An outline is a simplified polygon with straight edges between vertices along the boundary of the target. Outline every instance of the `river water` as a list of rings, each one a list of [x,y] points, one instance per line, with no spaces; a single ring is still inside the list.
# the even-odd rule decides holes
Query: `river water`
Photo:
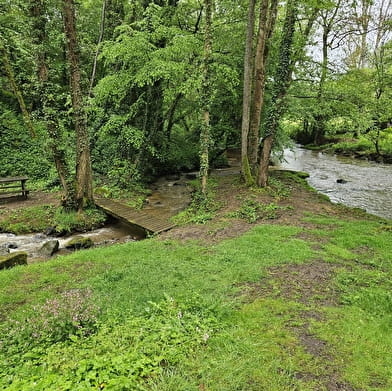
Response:
[[[39,251],[43,244],[50,240],[59,240],[59,250],[56,254],[66,254],[72,251],[65,248],[66,244],[76,236],[90,237],[94,244],[99,246],[138,240],[141,239],[132,229],[124,224],[117,222],[102,228],[97,229],[90,232],[76,234],[65,237],[51,237],[41,233],[36,234],[16,235],[9,233],[0,233],[0,248],[8,248],[10,253],[17,251],[23,251],[28,253],[29,260],[37,258],[40,259],[45,257]]]
[[[297,146],[290,149],[286,149],[284,153],[284,162],[280,163],[280,167],[287,169],[306,172],[310,175],[307,182],[318,191],[328,196],[332,202],[339,203],[353,207],[358,207],[365,210],[369,213],[385,218],[392,219],[392,165],[382,164],[345,157],[328,154],[316,151],[311,151]]]
[[[63,254],[71,252],[65,248],[67,243],[76,236],[90,237],[95,245],[100,246],[144,239],[146,235],[142,233],[140,229],[133,228],[121,222],[114,222],[102,228],[87,232],[60,238],[50,237],[41,233],[24,235],[16,235],[9,233],[0,233],[0,254],[5,247],[9,252],[20,251],[24,251],[28,253],[29,260],[45,258],[40,253],[40,249],[44,243],[50,240],[58,240],[60,251],[56,254]],[[143,209],[155,211],[161,218],[169,218],[177,213],[188,205],[190,201],[190,189],[186,186],[190,176],[192,177],[197,174],[193,173],[160,178],[152,186],[153,189],[145,204]]]

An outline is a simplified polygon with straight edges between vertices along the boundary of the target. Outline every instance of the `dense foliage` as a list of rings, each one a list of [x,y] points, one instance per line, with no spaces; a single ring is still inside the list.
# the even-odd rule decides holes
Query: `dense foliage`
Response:
[[[203,3],[193,0],[169,1],[82,0],[75,5],[84,109],[86,113],[94,178],[119,187],[126,188],[164,173],[198,169],[200,133],[203,128],[202,112],[208,98],[210,132],[208,142],[209,158],[211,165],[224,163],[224,151],[229,147],[240,147],[241,138],[243,58],[247,20],[248,1],[220,0],[213,4],[211,37],[212,53],[209,59],[209,83],[206,91],[203,79],[206,19]],[[342,140],[355,146],[355,139],[367,145],[366,153],[377,159],[387,158],[391,152],[391,119],[392,70],[391,15],[386,1],[362,1],[339,0],[314,4],[309,1],[295,2],[287,8],[295,8],[290,45],[285,44],[285,19],[287,4],[264,0],[256,4],[256,23],[254,33],[264,23],[271,23],[269,35],[265,41],[264,64],[265,95],[261,107],[261,123],[256,128],[256,136],[274,135],[273,148],[281,148],[288,134],[303,143],[323,144]],[[2,66],[0,76],[0,176],[26,174],[36,178],[46,178],[50,184],[59,171],[58,161],[64,162],[63,171],[72,174],[75,170],[73,161],[77,158],[74,124],[70,115],[76,112],[69,83],[70,69],[67,42],[63,29],[64,1],[43,0],[2,2],[0,40]],[[271,7],[270,20],[258,16],[259,8]],[[271,10],[277,6],[276,15]]]

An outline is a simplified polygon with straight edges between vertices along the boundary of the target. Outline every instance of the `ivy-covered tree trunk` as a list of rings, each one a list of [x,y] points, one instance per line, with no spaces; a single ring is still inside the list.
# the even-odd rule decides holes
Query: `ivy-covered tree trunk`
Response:
[[[76,182],[75,201],[78,209],[82,209],[89,204],[93,203],[92,176],[89,142],[87,127],[86,115],[83,100],[83,96],[81,88],[81,75],[79,61],[79,53],[76,30],[75,9],[73,0],[63,0],[63,17],[67,51],[67,56],[69,65],[71,94],[76,138]]]
[[[241,138],[241,174],[247,186],[251,186],[253,183],[253,178],[250,169],[248,155],[248,138],[250,122],[250,109],[252,97],[252,73],[253,43],[253,39],[255,20],[255,12],[256,0],[250,0],[249,2],[248,15],[246,41],[245,47],[244,64],[243,95],[242,119]]]
[[[268,173],[269,161],[279,122],[283,106],[283,101],[289,86],[292,73],[291,69],[293,65],[291,58],[297,12],[297,0],[288,0],[286,8],[286,12],[281,40],[279,48],[279,57],[277,66],[273,76],[272,95],[271,102],[266,114],[265,133],[258,172],[257,185],[264,187],[268,185]]]
[[[34,128],[31,121],[30,116],[25,103],[22,93],[18,87],[11,64],[7,50],[2,41],[0,39],[0,59],[3,64],[3,68],[11,87],[14,94],[17,99],[25,124],[28,129],[33,137],[35,137],[35,133]]]
[[[277,13],[278,0],[262,0],[259,19],[259,26],[255,62],[255,73],[254,92],[251,113],[249,145],[249,161],[253,172],[255,173],[258,160],[261,115],[264,99],[266,72],[266,65],[269,53],[269,40],[273,32],[275,25]]]
[[[67,208],[74,206],[74,195],[73,182],[67,166],[63,141],[62,132],[56,118],[58,114],[54,107],[54,102],[49,99],[54,94],[49,91],[49,67],[47,61],[48,56],[45,49],[47,42],[47,19],[45,13],[45,3],[40,0],[33,0],[30,9],[30,14],[32,18],[32,28],[31,35],[34,46],[36,50],[36,62],[40,96],[43,114],[50,142],[50,146],[57,173],[63,190],[62,203]]]
[[[210,115],[211,97],[210,74],[210,65],[212,54],[212,33],[211,29],[212,25],[212,0],[205,0],[205,17],[206,15],[205,28],[203,70],[204,73],[203,78],[202,94],[201,95],[202,103],[201,101],[203,116],[200,137],[200,168],[201,188],[202,194],[206,195],[207,191],[207,184],[209,165],[209,147],[211,142]]]

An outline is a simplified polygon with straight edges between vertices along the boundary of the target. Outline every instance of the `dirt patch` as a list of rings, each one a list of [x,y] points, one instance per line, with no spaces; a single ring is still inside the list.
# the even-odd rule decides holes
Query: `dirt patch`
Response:
[[[292,329],[306,352],[311,355],[316,359],[324,361],[324,371],[321,373],[300,372],[296,374],[297,378],[310,382],[311,381],[316,381],[319,387],[313,389],[316,391],[322,391],[326,390],[331,391],[359,391],[349,384],[349,383],[342,381],[340,371],[329,351],[327,343],[319,338],[310,331],[310,326],[309,321],[300,327],[296,327]],[[305,320],[307,317],[305,313]]]
[[[312,320],[320,322],[324,320],[323,314],[315,310],[310,310],[308,311],[302,311],[300,316],[304,323],[300,326],[291,327],[291,329],[296,336],[306,352],[318,360],[321,360],[324,364],[324,370],[320,373],[316,373],[300,372],[296,374],[297,378],[308,382],[313,381],[320,385],[313,389],[322,391],[326,390],[331,391],[356,391],[356,389],[346,382],[342,381],[339,369],[335,363],[329,349],[327,342],[322,340],[312,333],[310,325]]]
[[[246,297],[253,300],[262,297],[283,297],[287,299],[297,301],[306,305],[315,304],[324,306],[337,305],[339,296],[338,292],[331,282],[333,276],[336,270],[339,266],[335,264],[330,264],[320,260],[308,264],[296,265],[291,264],[277,267],[270,268],[268,271],[269,276],[265,278],[259,283],[250,283],[245,285],[242,293],[246,292]]]
[[[26,208],[34,206],[45,205],[54,205],[56,206],[60,204],[60,193],[52,193],[40,191],[34,191],[29,193],[27,199],[20,197],[0,198],[0,211],[4,211],[20,209]]]
[[[313,389],[313,391],[361,391],[361,390],[354,388],[349,384],[340,380],[338,373],[334,372],[329,374],[325,376],[322,375],[318,376],[312,374],[304,373],[297,373],[295,378],[310,382],[311,381],[316,381],[320,385]]]
[[[205,224],[197,224],[178,226],[160,235],[161,239],[196,240],[206,243],[216,243],[226,239],[238,236],[248,231],[256,225],[268,223],[269,224],[291,225],[308,229],[326,228],[325,225],[318,225],[303,219],[310,214],[328,216],[337,216],[346,214],[347,210],[333,204],[308,187],[297,177],[284,171],[272,170],[270,174],[273,181],[279,182],[284,189],[284,194],[280,194],[277,190],[272,187],[267,189],[248,189],[241,181],[239,170],[228,168],[213,173],[212,178],[217,182],[215,199],[221,206],[212,219]],[[249,223],[246,219],[232,217],[234,213],[239,211],[245,200],[250,200],[265,205],[273,205],[277,207],[272,218],[262,218],[253,223]]]
[[[242,288],[242,293],[246,301],[269,297],[276,298],[282,298],[303,304],[305,308],[286,325],[296,337],[303,348],[308,354],[324,364],[323,371],[316,373],[300,372],[295,376],[303,381],[316,383],[314,391],[358,391],[349,384],[342,380],[340,370],[326,341],[319,338],[312,330],[312,322],[323,322],[326,315],[318,309],[328,306],[336,306],[339,302],[339,292],[333,283],[333,278],[336,272],[343,265],[331,264],[318,259],[308,264],[294,265],[292,264],[269,268],[268,276],[258,283],[247,283]]]

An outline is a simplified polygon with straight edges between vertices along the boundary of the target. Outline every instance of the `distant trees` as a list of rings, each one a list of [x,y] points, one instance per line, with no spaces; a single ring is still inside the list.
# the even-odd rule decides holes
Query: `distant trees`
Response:
[[[366,138],[373,143],[377,155],[381,154],[378,142],[385,136],[386,124],[392,123],[390,106],[384,99],[392,93],[390,87],[391,63],[386,54],[390,50],[392,29],[391,24],[392,13],[390,0],[352,2],[348,0],[337,0],[322,9],[317,19],[314,35],[320,43],[317,57],[308,57],[308,66],[301,69],[301,79],[296,81],[291,93],[294,98],[292,101],[298,109],[297,118],[303,118],[303,129],[297,128],[298,141],[305,143],[322,144],[328,136],[333,137],[346,134],[348,139],[353,136]]]
[[[98,2],[63,0],[16,0],[0,4],[0,51],[2,67],[0,73],[0,132],[5,143],[0,143],[0,158],[3,174],[24,172],[54,182],[58,176],[64,192],[64,203],[70,207],[82,207],[92,199],[92,171],[97,180],[116,188],[128,188],[134,184],[170,172],[199,169],[204,193],[206,189],[208,168],[224,163],[224,150],[241,146],[242,175],[246,183],[264,186],[268,183],[268,164],[274,149],[279,149],[288,132],[296,135],[297,140],[319,144],[329,137],[341,133],[365,137],[381,155],[388,125],[391,120],[391,0],[360,1],[340,0],[321,2],[262,0],[145,1],[103,0]],[[35,152],[30,159],[53,169],[37,170],[37,165],[16,165],[8,150],[18,152],[22,138],[27,150]],[[18,136],[13,143],[13,129],[17,129]],[[25,138],[35,132],[36,139]]]

